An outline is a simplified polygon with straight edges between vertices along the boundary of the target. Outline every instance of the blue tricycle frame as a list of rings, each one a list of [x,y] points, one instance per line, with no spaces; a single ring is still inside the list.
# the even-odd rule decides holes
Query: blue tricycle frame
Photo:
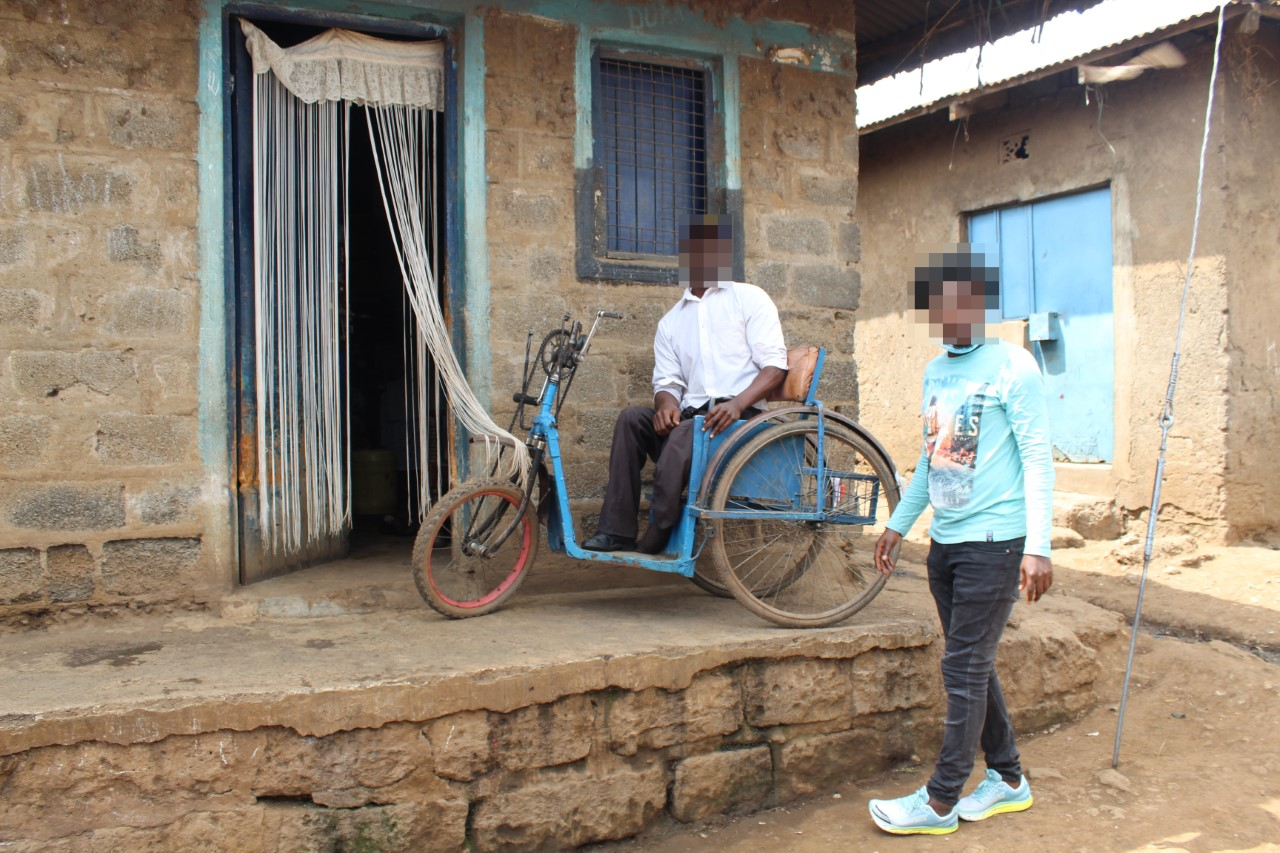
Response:
[[[527,393],[531,371],[526,371],[525,390],[513,396],[517,403],[538,405],[526,442],[534,466],[511,522],[485,524],[484,536],[497,535],[496,544],[476,543],[471,557],[492,555],[512,535],[523,514],[541,509],[546,522],[548,547],[573,559],[671,573],[690,578],[712,593],[736,596],[751,609],[776,623],[800,627],[832,623],[832,619],[798,617],[752,601],[756,597],[741,584],[727,584],[698,571],[698,559],[719,520],[762,520],[801,523],[816,529],[830,524],[873,525],[885,500],[890,511],[897,500],[900,487],[891,461],[881,444],[855,421],[825,408],[816,393],[826,358],[826,349],[818,349],[812,377],[802,399],[739,421],[713,437],[703,427],[703,415],[694,417],[692,457],[688,493],[679,519],[664,550],[655,556],[634,551],[599,552],[581,548],[572,513],[557,417],[563,394],[586,355],[602,319],[622,316],[600,310],[585,338],[578,323],[547,336],[558,344],[548,359],[541,358],[547,377],[536,399]],[[415,553],[415,576],[420,590],[431,606],[452,617],[475,615],[494,609],[513,591],[522,576],[509,579],[499,595],[490,594],[474,612],[459,612],[457,607],[441,606],[430,566],[434,539],[444,522],[427,517]],[[804,432],[771,445],[767,439],[737,468],[732,487],[735,493],[748,496],[713,510],[710,497],[722,471],[756,437],[796,420],[808,424]],[[870,472],[828,468],[826,446],[831,428],[858,437],[875,470]],[[801,440],[807,461],[779,481],[765,475],[777,471],[779,452]],[[837,496],[852,488],[860,489],[859,498],[847,506]],[[866,599],[873,597],[885,580],[877,576]],[[533,500],[533,480],[542,481],[540,498]],[[439,503],[446,511],[450,506],[447,495]],[[542,466],[549,459],[549,472]]]

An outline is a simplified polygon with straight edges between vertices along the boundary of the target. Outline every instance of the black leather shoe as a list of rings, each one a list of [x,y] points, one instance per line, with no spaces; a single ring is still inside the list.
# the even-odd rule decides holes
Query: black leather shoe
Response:
[[[672,533],[672,528],[661,528],[651,524],[636,544],[636,550],[648,554],[656,554],[662,552],[666,547]]]
[[[587,550],[606,552],[624,550],[633,550],[636,545],[636,538],[616,536],[602,532],[598,532],[582,543],[582,547]]]

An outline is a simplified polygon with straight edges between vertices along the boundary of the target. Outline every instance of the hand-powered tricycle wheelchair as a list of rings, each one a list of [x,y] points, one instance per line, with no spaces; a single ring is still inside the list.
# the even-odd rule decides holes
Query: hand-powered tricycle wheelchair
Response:
[[[527,344],[523,388],[512,397],[518,406],[511,422],[527,429],[531,468],[522,488],[517,481],[493,477],[499,462],[491,463],[484,478],[463,483],[442,496],[421,526],[412,558],[415,583],[426,601],[443,615],[460,618],[492,612],[516,591],[537,556],[540,520],[546,522],[548,547],[569,557],[681,574],[715,595],[735,597],[752,612],[783,627],[817,627],[835,624],[863,608],[885,584],[872,562],[875,528],[882,527],[899,498],[899,486],[891,459],[875,439],[852,420],[825,408],[815,395],[826,351],[817,350],[811,380],[789,405],[764,411],[709,439],[696,416],[689,490],[682,516],[663,554],[586,551],[579,546],[564,476],[557,416],[603,318],[622,319],[621,315],[600,310],[585,337],[580,322],[565,321],[545,337],[535,360]],[[538,396],[528,392],[539,367],[545,376]],[[538,407],[531,425],[524,424],[524,406]],[[699,558],[704,550],[709,552],[714,573]]]

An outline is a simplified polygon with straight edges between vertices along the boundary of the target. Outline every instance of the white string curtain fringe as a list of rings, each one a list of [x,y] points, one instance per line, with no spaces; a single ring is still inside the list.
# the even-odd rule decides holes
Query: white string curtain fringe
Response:
[[[344,413],[342,409],[339,318],[339,221],[344,218],[338,195],[338,104],[302,105],[269,74],[254,78],[254,148],[255,328],[259,497],[265,543],[274,552],[292,552],[341,529],[350,520],[349,473],[343,454]]]
[[[255,272],[259,460],[262,526],[272,550],[293,550],[341,531],[351,521],[349,433],[339,347],[346,338],[339,310],[339,265],[346,261],[346,191],[350,104],[369,107],[369,128],[384,206],[416,327],[414,354],[416,385],[406,383],[406,407],[418,426],[416,504],[420,517],[428,510],[432,479],[424,461],[432,454],[427,426],[443,389],[457,421],[472,435],[485,440],[487,468],[503,443],[512,448],[499,475],[523,479],[527,474],[527,448],[495,423],[473,392],[457,360],[437,294],[435,112],[443,106],[443,45],[439,42],[394,42],[334,29],[291,48],[281,48],[251,22],[240,19],[255,71],[254,152]],[[435,465],[436,490],[447,480],[447,465]],[[429,388],[428,351],[438,378]]]
[[[451,337],[438,299],[433,246],[434,207],[423,202],[435,198],[433,167],[434,114],[394,105],[370,106],[369,134],[383,200],[406,289],[421,339],[435,360],[435,365],[455,417],[465,426],[470,434],[487,439],[486,467],[491,464],[502,437],[516,452],[509,455],[503,476],[523,478],[527,473],[527,447],[495,424],[470,387],[453,352]],[[425,501],[429,484],[425,476],[419,484],[421,498]],[[426,403],[426,386],[420,386],[419,403]],[[432,213],[431,222],[423,222],[422,211]],[[419,418],[427,413],[419,408]]]

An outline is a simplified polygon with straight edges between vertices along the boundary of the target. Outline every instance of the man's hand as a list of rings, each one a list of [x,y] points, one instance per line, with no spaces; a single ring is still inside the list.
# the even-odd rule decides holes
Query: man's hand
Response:
[[[1021,578],[1020,589],[1026,591],[1028,603],[1038,601],[1041,597],[1051,586],[1053,579],[1053,571],[1050,558],[1036,555],[1024,555],[1020,565]]]
[[[666,436],[681,422],[680,409],[673,403],[669,405],[659,405],[655,410],[653,421],[653,427],[659,436]],[[669,395],[661,395],[666,397]]]
[[[703,429],[710,432],[710,437],[714,438],[718,433],[722,432],[739,420],[744,407],[737,402],[735,398],[718,404],[711,408],[704,419]]]
[[[887,576],[891,574],[895,566],[897,555],[897,550],[902,538],[901,534],[891,529],[886,528],[879,538],[874,549],[874,562],[877,569],[881,574]]]

